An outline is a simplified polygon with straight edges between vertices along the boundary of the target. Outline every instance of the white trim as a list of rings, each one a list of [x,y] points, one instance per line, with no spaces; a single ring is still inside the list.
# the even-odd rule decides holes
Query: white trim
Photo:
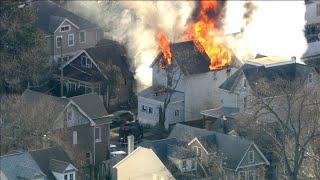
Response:
[[[68,19],[66,17],[64,20],[58,27],[54,32],[54,33],[59,29],[60,29],[61,26],[66,22],[70,23],[72,25],[78,29],[80,28]]]
[[[267,164],[268,165],[270,165],[270,163],[266,158],[262,152],[260,150],[255,144],[254,142],[253,144],[254,146],[258,152],[265,161]]]
[[[75,42],[74,33],[70,33],[72,34],[68,34],[67,41],[68,47],[74,46],[75,44]],[[70,43],[69,38],[70,37],[71,37],[71,35],[73,40],[71,41],[74,43],[70,44],[69,41]]]
[[[134,154],[139,150],[143,148],[145,148],[140,146],[138,147],[134,150],[134,151],[129,154],[123,159],[113,166],[113,168],[115,168],[121,164],[123,162]]]
[[[238,164],[236,168],[236,171],[238,171],[239,167],[244,159],[247,153],[251,147],[253,143],[252,142],[246,151],[242,158]]]
[[[68,25],[62,25],[60,28],[60,32],[66,32],[71,31],[71,25],[67,24]],[[69,29],[65,31],[61,31],[61,29],[64,27],[69,27]]]
[[[106,79],[108,79],[107,76],[104,75],[99,67],[95,62],[91,56],[84,50],[82,50],[72,58],[58,69],[62,70],[60,69],[63,68],[79,57],[82,53],[85,53],[86,55],[92,62],[101,73],[105,78]]]
[[[207,154],[209,154],[209,153],[203,146],[200,142],[197,137],[195,138],[188,143],[188,147],[189,146],[195,141],[197,141]]]
[[[94,126],[95,124],[95,122],[81,109],[74,101],[70,99],[70,101],[67,106],[70,104],[71,104],[75,105],[78,109],[84,116],[88,118],[91,123],[91,126]]]
[[[79,43],[84,44],[82,43],[86,43],[86,30],[83,30],[79,32]],[[84,32],[84,41],[81,41],[81,33]]]
[[[57,48],[61,48],[63,43],[63,37],[61,34],[60,36],[56,36],[55,41],[55,47]],[[61,46],[60,47],[56,46],[58,45],[57,41],[58,43],[57,39],[60,38],[61,38]]]

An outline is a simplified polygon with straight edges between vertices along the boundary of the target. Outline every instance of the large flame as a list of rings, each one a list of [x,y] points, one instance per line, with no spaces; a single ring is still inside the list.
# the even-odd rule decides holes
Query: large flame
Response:
[[[163,31],[162,31],[158,33],[157,38],[159,42],[159,44],[163,54],[163,57],[161,57],[160,62],[160,67],[164,68],[172,64],[172,56],[170,48],[170,43],[168,38]]]
[[[221,8],[220,2],[216,1],[201,1],[200,3],[199,10],[194,21],[190,24],[188,26],[182,39],[192,39],[200,50],[206,52],[210,59],[210,67],[209,65],[210,70],[215,70],[230,65],[233,58],[233,54],[230,48],[226,46],[227,43],[224,32],[220,26],[222,17],[220,12]]]

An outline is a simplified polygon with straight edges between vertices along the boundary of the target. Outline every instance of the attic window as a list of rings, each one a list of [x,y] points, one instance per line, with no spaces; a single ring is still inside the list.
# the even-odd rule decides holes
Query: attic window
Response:
[[[70,31],[71,27],[70,25],[63,25],[65,26],[61,26],[60,31],[61,32],[63,32]]]
[[[87,56],[83,55],[82,57],[81,55],[81,67],[86,68],[92,68],[92,62],[91,61]]]
[[[255,151],[252,150],[248,151],[248,161],[249,163],[253,163],[254,161],[254,152]]]

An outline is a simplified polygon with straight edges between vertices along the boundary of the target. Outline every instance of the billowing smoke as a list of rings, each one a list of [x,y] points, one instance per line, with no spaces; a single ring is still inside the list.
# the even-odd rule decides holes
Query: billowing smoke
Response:
[[[305,8],[304,1],[249,1],[245,2],[235,1],[228,1],[225,23],[225,28],[229,33],[236,32],[240,32],[229,37],[229,44],[234,50],[238,57],[243,60],[254,57],[258,53],[270,56],[273,55],[289,57],[294,56],[300,58],[306,50],[307,44],[303,33],[305,22],[304,18],[305,14]],[[245,15],[243,17],[239,16],[241,14]]]
[[[144,86],[150,85],[152,80],[152,73],[149,67],[159,51],[159,46],[155,35],[160,31],[165,31],[171,41],[178,41],[185,28],[188,19],[192,13],[192,12],[196,3],[188,1],[154,1],[156,2],[148,1],[135,2],[123,1],[71,1],[67,7],[76,13],[81,15],[104,27],[107,37],[111,38],[118,41],[126,46],[130,57],[133,60],[131,65],[132,71],[134,71],[139,84],[140,90]]]

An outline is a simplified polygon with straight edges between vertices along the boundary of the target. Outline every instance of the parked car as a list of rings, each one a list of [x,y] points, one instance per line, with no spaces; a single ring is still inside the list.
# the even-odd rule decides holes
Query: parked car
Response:
[[[136,119],[134,119],[134,115],[131,111],[121,110],[122,111],[117,111],[113,113],[113,119],[111,124],[111,128],[119,127],[127,122],[132,122]]]
[[[143,136],[143,127],[137,122],[127,122],[119,128],[119,142],[122,144],[127,144],[127,138],[129,135],[133,135],[135,143],[140,142],[142,140]]]

